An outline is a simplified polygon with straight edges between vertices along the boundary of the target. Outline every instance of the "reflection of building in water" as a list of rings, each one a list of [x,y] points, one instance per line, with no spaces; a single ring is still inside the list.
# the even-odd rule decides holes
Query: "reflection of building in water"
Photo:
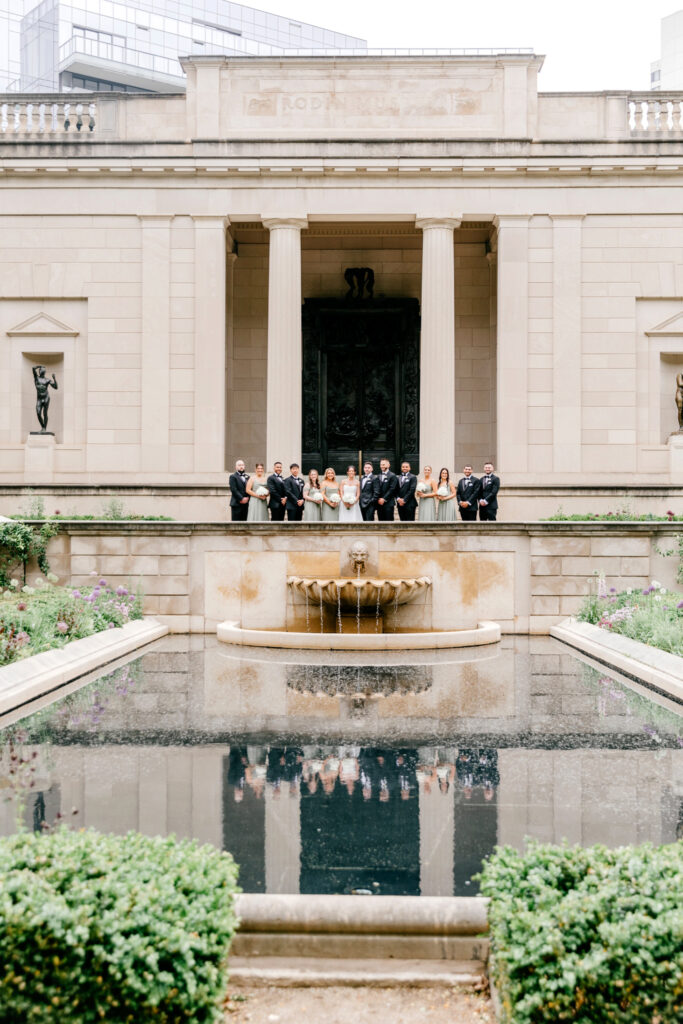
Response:
[[[521,846],[526,835],[547,841],[615,844],[673,841],[682,828],[683,766],[679,719],[602,677],[585,676],[576,661],[550,642],[531,639],[487,657],[435,660],[427,665],[326,669],[330,683],[347,682],[353,693],[324,696],[302,689],[307,676],[294,665],[263,656],[232,661],[209,649],[145,655],[135,686],[82,691],[42,712],[36,722],[42,746],[24,816],[28,829],[78,808],[77,823],[107,831],[190,836],[232,851],[241,867],[241,883],[246,891],[288,892],[361,888],[432,895],[473,894],[467,883],[495,842]],[[359,671],[378,688],[397,682],[407,687],[367,703],[372,712],[355,718],[345,713],[355,693]],[[11,801],[0,801],[0,834],[11,834],[16,824]],[[0,794],[12,791],[0,757]]]
[[[303,693],[352,696],[357,694],[387,696],[393,694],[421,693],[432,685],[432,667],[418,665],[384,666],[313,665],[308,663],[304,665],[289,665],[286,670],[287,686]]]

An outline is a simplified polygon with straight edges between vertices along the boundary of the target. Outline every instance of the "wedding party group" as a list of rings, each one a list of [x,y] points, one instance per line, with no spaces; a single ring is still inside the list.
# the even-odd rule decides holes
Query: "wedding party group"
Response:
[[[349,465],[345,477],[338,478],[333,468],[327,468],[322,476],[313,468],[305,479],[301,476],[299,464],[291,463],[288,475],[284,475],[282,462],[275,462],[272,473],[266,475],[264,464],[258,462],[252,474],[247,473],[244,461],[238,459],[230,478],[232,521],[261,522],[267,521],[312,522],[347,522],[393,521],[397,512],[400,521],[441,522],[470,521],[496,521],[500,481],[491,462],[485,463],[481,477],[474,476],[472,466],[466,464],[461,478],[455,483],[448,468],[442,468],[436,477],[431,466],[426,465],[420,478],[412,473],[410,462],[404,461],[398,474],[392,472],[389,460],[382,458],[378,474],[371,462],[366,462],[360,477],[354,465]]]

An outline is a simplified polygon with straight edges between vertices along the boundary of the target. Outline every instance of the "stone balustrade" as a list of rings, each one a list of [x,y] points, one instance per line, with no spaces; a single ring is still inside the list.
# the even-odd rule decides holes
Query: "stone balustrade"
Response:
[[[662,132],[672,134],[683,134],[683,92],[674,92],[669,94],[649,93],[630,94],[628,98],[628,112],[630,130],[633,135],[643,132]]]
[[[0,97],[0,135],[14,137],[57,136],[67,133],[87,136],[95,131],[97,116],[97,104],[87,96],[77,101],[54,95],[23,96],[17,99]]]

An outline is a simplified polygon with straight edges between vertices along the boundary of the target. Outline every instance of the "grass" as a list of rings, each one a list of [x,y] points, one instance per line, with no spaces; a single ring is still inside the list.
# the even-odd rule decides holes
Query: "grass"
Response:
[[[35,586],[21,586],[20,580],[14,579],[0,595],[0,666],[55,648],[63,647],[72,640],[85,637],[105,629],[123,626],[126,622],[142,618],[141,595],[123,586],[113,588],[103,579],[94,579],[92,586],[76,589],[57,585],[57,577],[51,574],[35,578]]]
[[[618,592],[613,587],[608,591],[603,580],[599,580],[598,594],[591,595],[585,599],[578,613],[577,618],[613,633],[622,635],[679,656],[683,657],[683,594],[668,590],[656,581],[652,581],[646,589],[631,588]]]

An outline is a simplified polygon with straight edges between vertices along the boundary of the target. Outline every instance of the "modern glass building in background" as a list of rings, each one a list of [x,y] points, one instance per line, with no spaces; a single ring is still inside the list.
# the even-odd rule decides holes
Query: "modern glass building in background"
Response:
[[[298,50],[335,51],[367,48],[365,40],[223,0],[57,0],[0,0],[0,90],[42,92],[77,90],[178,92],[186,87],[178,57],[190,54],[278,55]]]
[[[683,90],[683,9],[661,19],[661,55],[659,59],[651,64],[650,82],[652,90]]]

